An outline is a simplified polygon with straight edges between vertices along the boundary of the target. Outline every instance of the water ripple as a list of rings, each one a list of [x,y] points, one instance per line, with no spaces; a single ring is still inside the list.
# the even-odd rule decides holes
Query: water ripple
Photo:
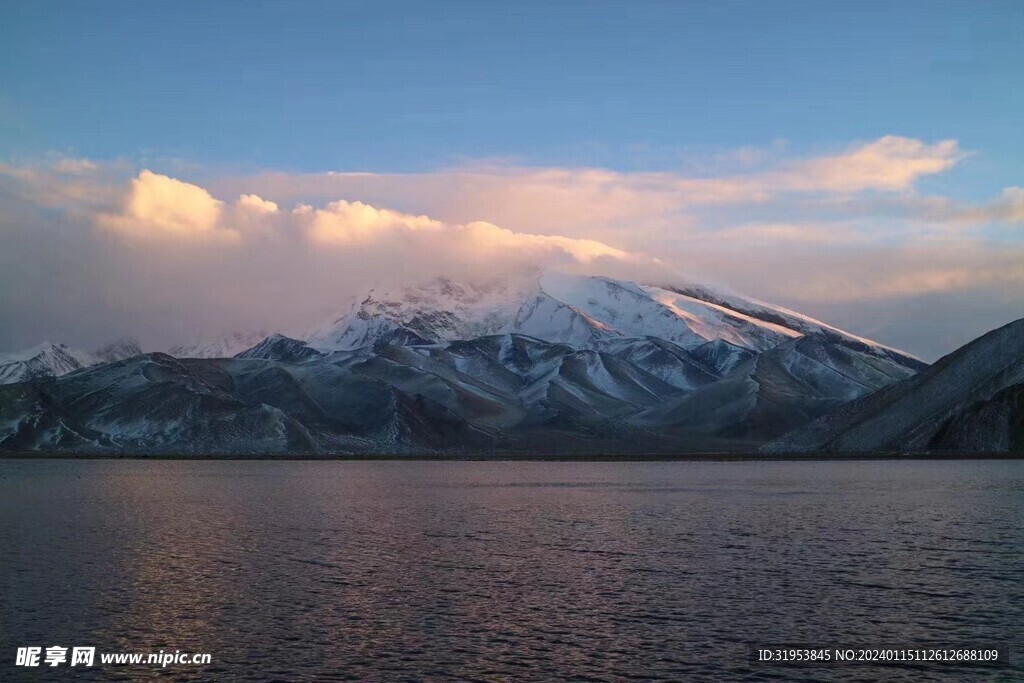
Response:
[[[74,673],[81,680],[313,681],[318,680],[751,680],[1020,680],[1024,671],[929,667],[806,669],[755,667],[746,658],[751,643],[1009,645],[1019,653],[1024,628],[1024,465],[1017,462],[638,463],[5,461],[0,470],[0,653],[21,645],[95,645],[101,650],[212,652],[215,663],[201,669],[106,668]],[[0,681],[25,674],[0,665]]]

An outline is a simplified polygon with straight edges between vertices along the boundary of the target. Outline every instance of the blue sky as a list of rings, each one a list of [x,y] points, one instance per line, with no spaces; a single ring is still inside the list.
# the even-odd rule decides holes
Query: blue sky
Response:
[[[351,220],[338,230],[367,230],[353,201],[455,226],[483,220],[511,231],[526,249],[536,235],[595,241],[641,258],[659,258],[680,272],[759,295],[931,359],[1013,317],[1024,317],[1024,76],[1024,2],[197,2],[103,2],[9,2],[0,7],[0,238],[7,247],[0,256],[0,349],[29,345],[43,337],[90,344],[117,330],[156,340],[216,332],[217,324],[274,326],[273,311],[310,291],[287,290],[283,280],[310,271],[305,252],[283,250],[266,240],[321,235],[316,220]],[[390,222],[372,258],[348,239],[330,269],[358,274],[364,265],[420,272],[421,253],[406,253]],[[334,294],[361,286],[356,277],[316,282],[333,294],[303,312],[309,317],[337,306]],[[280,285],[264,312],[252,308],[245,293],[268,279]],[[146,286],[137,263],[170,264],[158,285]],[[208,274],[227,261],[237,270],[230,284]],[[195,300],[194,284],[224,294],[221,301]],[[132,246],[111,246],[114,233]]]
[[[171,157],[211,163],[307,171],[326,170],[408,171],[429,169],[465,158],[507,157],[531,164],[600,166],[624,170],[677,167],[687,155],[785,140],[801,149],[895,134],[924,139],[954,138],[986,157],[978,175],[1023,174],[1024,136],[1019,133],[1024,103],[1024,7],[1018,2],[515,2],[96,2],[55,2],[7,3],[1,28],[3,101],[0,153],[8,155],[57,150],[89,157]]]

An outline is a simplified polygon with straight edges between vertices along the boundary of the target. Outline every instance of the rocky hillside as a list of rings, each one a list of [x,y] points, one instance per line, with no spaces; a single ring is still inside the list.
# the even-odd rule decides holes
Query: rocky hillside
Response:
[[[1019,320],[983,336],[940,360],[919,374],[852,402],[766,446],[768,452],[806,452],[829,451],[856,452],[917,452],[924,451],[993,452],[1024,451],[1024,320]]]

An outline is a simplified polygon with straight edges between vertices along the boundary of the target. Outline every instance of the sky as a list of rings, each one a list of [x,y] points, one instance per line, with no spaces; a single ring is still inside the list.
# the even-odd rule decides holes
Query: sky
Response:
[[[1024,4],[1018,2],[277,2],[41,2],[0,5],[0,351],[27,347],[46,339],[88,347],[131,333],[151,349],[247,327],[301,333],[380,280],[490,274],[536,265],[668,284],[680,280],[708,282],[784,305],[931,360],[1024,313]]]

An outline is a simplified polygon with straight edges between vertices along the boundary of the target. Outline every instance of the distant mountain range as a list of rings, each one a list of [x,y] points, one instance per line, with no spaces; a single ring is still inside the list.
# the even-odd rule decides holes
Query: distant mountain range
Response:
[[[120,343],[86,355],[53,344],[0,360],[0,378],[12,384],[0,387],[0,450],[135,454],[318,453],[322,454],[694,452],[804,449],[813,439],[794,440],[818,417],[841,414],[877,395],[893,392],[934,372],[919,359],[788,310],[700,285],[658,287],[602,278],[550,274],[522,280],[473,283],[439,279],[417,287],[372,291],[300,340],[277,334],[237,334],[175,348],[171,354],[142,354],[135,343]],[[961,416],[963,420],[997,419],[995,405]],[[967,443],[947,429],[944,444]]]
[[[92,352],[87,352],[72,348],[64,344],[54,344],[48,341],[26,350],[12,354],[0,354],[0,384],[6,384],[55,377],[98,364],[113,362],[142,354],[141,348],[133,338],[122,338]]]
[[[231,358],[259,343],[267,337],[267,331],[252,331],[248,332],[237,332],[222,336],[200,339],[187,344],[178,345],[171,348],[167,353],[173,357],[182,358]]]

